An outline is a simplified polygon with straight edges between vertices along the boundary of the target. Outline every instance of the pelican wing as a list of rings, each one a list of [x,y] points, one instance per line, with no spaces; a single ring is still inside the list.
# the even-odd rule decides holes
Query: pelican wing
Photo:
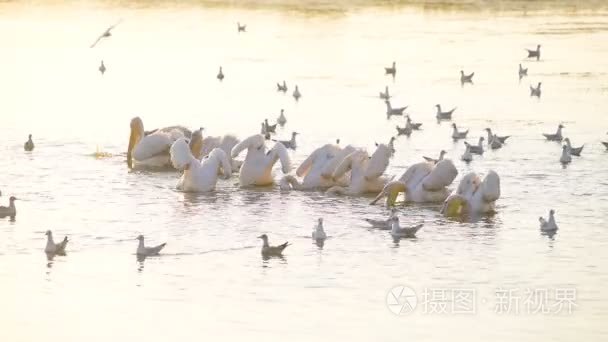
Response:
[[[496,172],[491,169],[486,176],[484,180],[481,185],[481,187],[483,198],[486,202],[492,202],[497,200],[500,196],[500,178]]]
[[[365,172],[365,176],[369,178],[375,178],[380,177],[384,173],[388,166],[391,154],[391,150],[388,146],[384,144],[380,144],[375,151],[370,159]]]
[[[338,165],[332,175],[333,178],[338,178],[345,174],[346,172],[350,170],[352,166],[353,158],[357,153],[363,153],[360,151],[354,151],[344,158]]]
[[[296,171],[296,175],[300,177],[303,177],[307,175],[314,161],[322,151],[322,148],[319,148],[309,155],[300,165],[297,169]]]
[[[192,154],[189,146],[185,138],[180,138],[174,142],[171,146],[170,150],[171,162],[174,167],[179,170],[182,170],[194,160],[195,160]]]
[[[156,133],[144,136],[134,148],[132,153],[134,158],[137,160],[143,160],[151,158],[155,156],[163,154],[168,152],[171,146],[175,139],[172,139],[172,136],[165,133]]]
[[[424,178],[423,182],[423,186],[426,190],[431,191],[438,191],[451,184],[458,174],[458,172],[454,165],[452,161],[448,159],[444,159],[436,164],[432,171],[428,176]]]
[[[409,167],[404,174],[400,177],[399,181],[400,181],[407,185],[408,189],[416,186],[429,174],[430,174],[433,169],[432,165],[426,162],[420,162]]]
[[[274,163],[277,159],[281,161],[282,171],[285,175],[291,171],[291,162],[288,151],[285,146],[281,142],[277,142],[273,148],[269,151],[269,155],[270,155]]]
[[[236,136],[228,134],[223,136],[219,145],[220,148],[228,155],[230,155],[232,148],[238,144],[239,140]]]
[[[353,146],[349,145],[342,149],[334,145],[332,145],[335,149],[335,154],[333,158],[324,167],[321,174],[323,177],[328,178],[332,177],[337,168],[342,162],[345,158],[356,150]]]
[[[202,143],[201,156],[203,157],[209,155],[215,148],[219,147],[221,142],[221,137],[216,137],[210,136],[203,139]],[[227,153],[231,153],[229,149]]]
[[[223,149],[219,148],[215,148],[209,155],[209,158],[216,158],[220,161],[222,169],[223,169],[224,178],[227,179],[231,176],[232,172],[232,166],[227,154],[226,153]]]
[[[232,148],[231,153],[232,158],[234,158],[238,156],[242,151],[251,147],[263,146],[265,140],[263,135],[257,134],[249,137],[245,139],[237,144]]]

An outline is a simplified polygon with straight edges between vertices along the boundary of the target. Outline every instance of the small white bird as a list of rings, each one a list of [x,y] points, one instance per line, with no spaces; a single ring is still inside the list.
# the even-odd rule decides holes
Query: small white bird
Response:
[[[104,64],[103,60],[102,60],[100,65],[98,69],[99,69],[99,70],[102,75],[103,76],[106,70],[106,68]]]
[[[327,237],[323,227],[323,218],[318,218],[318,223],[312,233],[312,239],[318,241],[325,240]]]
[[[415,238],[418,231],[422,228],[424,224],[419,224],[415,226],[402,228],[399,224],[399,219],[396,215],[392,217],[391,222],[392,226],[391,227],[391,234],[393,237],[404,238]]]
[[[535,50],[526,49],[528,53],[527,59],[528,58],[532,58],[536,57],[537,61],[540,59],[540,54],[541,56],[540,49],[541,45],[539,44]]]
[[[386,113],[388,118],[393,115],[403,115],[404,111],[406,110],[408,106],[393,108],[389,100],[385,100],[385,102],[387,109]]]
[[[389,91],[388,86],[385,86],[385,90],[384,92],[380,92],[379,95],[380,99],[387,100],[389,100],[391,96],[390,95]]]
[[[296,85],[293,93],[293,97],[294,97],[297,102],[301,96],[302,96],[299,90],[298,85]]]
[[[467,162],[467,163],[472,161],[473,159],[472,153],[470,151],[470,147],[467,145],[466,144],[465,151],[461,157],[461,160]]]
[[[241,25],[240,22],[237,22],[237,32],[246,32],[246,24]]]
[[[111,32],[116,26],[122,22],[122,20],[119,20],[117,23],[111,26],[102,33],[90,47],[91,48],[95,47],[103,38],[108,38],[112,35]]]
[[[503,144],[500,140],[496,135],[493,135],[489,143],[491,149],[498,149],[502,147],[503,145]]]
[[[391,67],[385,67],[385,74],[389,74],[395,77],[396,73],[396,63],[394,60]]]
[[[571,163],[572,159],[569,148],[568,149],[567,145],[563,145],[562,152],[562,154],[560,158],[560,163],[565,164]]]
[[[54,242],[51,230],[47,230],[45,234],[47,237],[47,242],[44,251],[45,253],[50,254],[65,255],[65,249],[67,245],[68,241],[68,236],[64,237],[63,241],[59,243]]]
[[[555,134],[551,134],[543,133],[543,135],[547,140],[552,141],[556,141],[560,142],[563,140],[562,129],[565,128],[561,123],[560,125],[559,123],[558,128]]]
[[[518,73],[519,77],[520,80],[524,77],[528,75],[528,68],[523,68],[521,62],[519,65],[519,69]]]
[[[456,108],[455,106],[452,110],[446,112],[442,112],[440,103],[436,105],[437,110],[436,117],[439,120],[451,120],[453,112],[457,109]]]
[[[467,142],[465,141],[464,143],[469,149],[471,153],[476,154],[483,155],[484,151],[483,145],[483,141],[486,140],[482,137],[480,137],[476,146],[475,145],[471,145]]]
[[[429,157],[423,156],[424,159],[428,162],[433,164],[437,164],[438,162],[443,160],[444,156],[448,153],[444,150],[442,150],[441,149],[440,154],[438,159],[434,159]]]
[[[166,246],[166,242],[159,245],[152,247],[146,247],[144,244],[144,237],[143,235],[139,235],[136,239],[140,241],[139,242],[136,253],[139,256],[154,256],[158,255],[161,250]]]
[[[12,196],[9,199],[9,205],[8,207],[2,206],[0,206],[0,217],[4,217],[9,216],[13,217],[16,216],[16,210],[15,203],[14,203],[17,199],[16,197]]]
[[[468,75],[465,74],[463,70],[460,71],[461,75],[461,79],[460,77],[461,84],[468,83],[473,83],[473,80],[474,72]]]
[[[555,218],[554,216],[555,212],[552,208],[549,212],[549,217],[546,221],[543,217],[539,217],[540,227],[541,231],[550,232],[554,232],[558,230],[558,227],[556,223]]]
[[[469,131],[470,130],[463,131],[459,131],[455,123],[452,123],[453,131],[452,135],[452,139],[457,140],[461,139],[465,139]]]
[[[284,109],[281,109],[279,117],[278,116],[277,122],[280,126],[284,126],[285,125],[287,121],[285,116],[284,113]]]
[[[219,67],[219,71],[217,75],[218,76],[216,76],[219,81],[223,81],[224,77],[223,70],[222,71],[222,66]]]
[[[32,134],[29,134],[28,139],[24,144],[24,150],[27,151],[31,151],[33,150],[35,146],[33,141],[32,138]]]
[[[261,250],[261,254],[265,257],[276,256],[282,256],[282,254],[283,250],[290,244],[287,242],[277,246],[270,246],[269,244],[268,237],[265,233],[257,237],[263,240],[263,245]]]
[[[292,135],[290,140],[277,140],[273,139],[273,141],[277,141],[283,144],[285,147],[286,148],[294,150],[297,148],[296,140],[296,136],[300,133],[296,132],[292,132]]]
[[[584,143],[582,146],[578,147],[572,147],[571,142],[569,138],[565,138],[564,141],[568,147],[569,151],[570,149],[570,154],[574,156],[580,156],[584,147]]]
[[[283,84],[277,83],[277,91],[285,93],[287,92],[288,88],[286,84],[286,82],[284,79]]]
[[[396,214],[397,216],[397,209],[393,208],[392,208],[388,218],[386,219],[381,219],[383,220],[365,218],[362,220],[364,220],[373,227],[379,229],[386,230],[390,230],[392,226],[392,219]]]
[[[530,87],[530,96],[532,97],[536,97],[540,98],[541,96],[541,82],[538,82],[538,84],[536,88],[534,88],[531,84]]]

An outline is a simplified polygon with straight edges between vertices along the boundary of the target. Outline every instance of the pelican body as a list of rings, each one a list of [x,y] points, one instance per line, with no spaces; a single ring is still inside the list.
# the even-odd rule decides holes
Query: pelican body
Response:
[[[476,173],[472,172],[464,176],[458,187],[445,201],[441,210],[442,214],[452,217],[466,215],[474,215],[487,214],[495,211],[495,202],[500,198],[500,178],[496,172],[490,170],[482,182]]]
[[[218,173],[223,172],[225,179],[229,178],[232,172],[232,167],[227,155],[222,149],[218,148],[213,149],[201,162],[193,156],[189,146],[184,138],[179,138],[171,147],[170,151],[172,164],[178,170],[184,171],[176,186],[180,190],[188,192],[205,192],[214,190],[218,179]]]
[[[239,172],[239,182],[241,186],[264,186],[273,184],[272,168],[277,161],[281,160],[282,171],[286,174],[290,172],[291,168],[291,163],[288,152],[284,145],[278,141],[271,150],[266,151],[265,140],[263,135],[253,135],[234,146],[231,152],[233,158],[237,157],[243,150],[247,150],[247,154]]]

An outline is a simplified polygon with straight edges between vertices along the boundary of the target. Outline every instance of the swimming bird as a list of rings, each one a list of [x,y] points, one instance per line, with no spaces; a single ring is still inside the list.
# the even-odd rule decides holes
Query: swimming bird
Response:
[[[264,122],[265,128],[265,132],[268,133],[274,133],[276,132],[276,128],[277,124],[271,125],[268,123],[268,119],[265,119]]]
[[[273,166],[280,160],[283,174],[288,174],[291,169],[291,162],[288,151],[282,143],[277,142],[272,149],[267,151],[263,135],[254,135],[241,141],[232,148],[231,154],[232,158],[236,158],[243,150],[247,150],[247,154],[239,172],[239,183],[241,187],[254,186],[264,186],[271,185],[275,182],[272,173]]]
[[[219,81],[223,81],[224,77],[223,70],[222,71],[222,66],[219,67],[219,71],[217,75],[218,76],[216,76]]]
[[[395,208],[391,208],[391,210],[388,218],[379,220],[380,219],[375,219],[363,218],[364,222],[365,221],[373,227],[379,229],[386,230],[390,230],[391,228],[392,218],[397,214],[397,210]]]
[[[391,152],[391,154],[394,154],[395,153],[394,142],[396,139],[395,137],[391,137],[389,143],[387,145]]]
[[[528,68],[523,68],[521,62],[519,65],[519,69],[518,73],[519,77],[520,80],[524,77],[528,75]]]
[[[469,161],[470,163],[473,159],[472,153],[470,151],[470,146],[466,144],[465,151],[461,157],[461,160],[468,163]]]
[[[390,97],[388,86],[385,86],[385,90],[384,92],[380,92],[379,95],[380,99],[387,100],[389,100],[391,96]]]
[[[563,139],[562,133],[562,129],[565,128],[561,123],[560,125],[559,123],[558,128],[555,134],[549,134],[543,133],[543,137],[544,135],[546,139],[550,141],[556,141],[561,142]]]
[[[104,64],[103,60],[101,60],[101,63],[98,69],[102,75],[103,76],[106,70],[106,68]]]
[[[484,149],[482,144],[484,140],[483,136],[482,138],[481,136],[478,141],[478,145],[477,146],[471,145],[469,143],[465,141],[464,143],[469,149],[471,153],[476,154],[482,155],[484,153]]]
[[[287,121],[285,116],[284,113],[284,109],[281,109],[279,117],[278,116],[277,122],[280,126],[284,126],[285,125]]]
[[[452,110],[446,112],[442,112],[440,104],[438,104],[436,105],[437,111],[436,118],[439,120],[451,120],[453,112],[457,109],[456,108],[455,106]]]
[[[410,117],[408,114],[406,117],[406,123],[411,126],[412,130],[420,130],[420,128],[422,125],[422,123],[416,123],[412,122]]]
[[[535,96],[536,97],[540,98],[541,96],[541,82],[538,82],[538,84],[536,88],[534,88],[531,84],[530,87],[530,96],[533,97]]]
[[[317,241],[321,241],[326,239],[327,237],[323,227],[323,218],[319,218],[317,226],[315,228],[312,232],[312,239]]]
[[[301,96],[302,96],[299,90],[298,85],[296,85],[293,93],[293,96],[296,101],[298,101]]]
[[[257,237],[263,240],[263,245],[261,250],[261,254],[268,257],[271,256],[282,256],[282,253],[284,250],[289,244],[290,243],[286,242],[280,245],[276,246],[270,246],[268,241],[268,237],[265,233]]]
[[[572,159],[571,157],[570,150],[567,145],[563,145],[562,149],[562,153],[560,159],[560,163],[565,164],[566,164],[570,163]]]
[[[390,102],[389,100],[385,100],[385,103],[387,108],[386,115],[387,113],[387,118],[390,118],[390,116],[397,115],[403,115],[403,113],[408,106],[395,108],[392,107]]]
[[[465,139],[469,131],[470,130],[462,131],[458,131],[457,127],[455,123],[452,123],[453,130],[452,137],[454,140]]]
[[[483,181],[480,176],[473,172],[466,174],[461,180],[457,188],[445,201],[440,211],[444,215],[450,217],[470,217],[479,215],[483,215],[495,212],[496,202],[500,197],[500,178],[495,171],[489,170]]]
[[[91,48],[95,47],[103,38],[107,38],[111,36],[112,35],[111,32],[116,26],[122,22],[122,20],[119,20],[117,23],[111,26],[102,33],[90,47]]]
[[[438,159],[434,159],[429,157],[423,156],[424,159],[428,162],[433,164],[437,164],[438,162],[443,160],[445,154],[447,154],[448,153],[444,150],[442,150],[441,149],[440,154]]]
[[[487,131],[488,135],[488,142],[489,144],[494,137],[500,142],[500,143],[505,144],[506,140],[511,136],[498,136],[492,133],[492,131],[490,128],[486,128],[483,130]]]
[[[291,139],[289,140],[274,140],[273,138],[273,141],[282,143],[285,147],[286,148],[294,150],[297,148],[296,140],[296,136],[300,133],[296,132],[292,132]]]
[[[144,244],[144,235],[140,235],[135,239],[139,240],[138,246],[136,252],[137,256],[154,256],[158,255],[161,250],[166,246],[166,242],[159,245],[152,247],[146,247]]]
[[[608,142],[602,142],[602,143],[608,150]]]
[[[48,254],[65,255],[65,249],[67,245],[68,241],[68,237],[66,236],[60,243],[56,243],[54,242],[51,230],[47,230],[45,234],[47,237],[47,242],[45,247],[44,252]]]
[[[489,143],[490,148],[493,149],[498,149],[502,147],[503,145],[500,141],[496,135],[493,135],[490,140]]]
[[[474,72],[468,75],[465,74],[463,70],[461,70],[460,73],[461,75],[460,80],[462,84],[467,83],[473,83],[473,80]]]
[[[385,67],[385,74],[389,74],[395,77],[396,73],[396,64],[394,60],[392,63],[392,67]]]
[[[288,88],[284,79],[282,86],[280,83],[277,83],[277,91],[279,91],[285,93],[287,92]]]
[[[218,178],[218,174],[222,174],[225,180],[231,177],[232,171],[232,165],[227,153],[221,147],[216,147],[201,160],[195,158],[189,145],[185,138],[180,138],[170,147],[171,162],[176,169],[183,172],[177,184],[176,188],[182,191],[189,192],[207,192],[215,190]]]
[[[240,22],[237,22],[237,32],[246,32],[246,24],[241,25]]]
[[[35,146],[33,140],[32,141],[32,136],[33,135],[29,134],[28,139],[24,144],[24,150],[27,151],[31,151],[33,150]]]
[[[549,216],[547,221],[543,217],[539,217],[540,227],[541,231],[550,232],[554,232],[558,230],[558,227],[556,223],[554,215],[555,215],[555,212],[552,208],[549,212]]]
[[[391,234],[393,237],[404,238],[415,238],[418,231],[422,228],[424,224],[420,224],[410,227],[400,227],[399,223],[399,219],[397,215],[394,215],[391,220]]]
[[[571,146],[571,143],[569,138],[565,138],[564,141],[568,147],[569,151],[570,149],[570,154],[574,156],[580,156],[584,147],[584,143],[582,146],[575,148]]]
[[[0,217],[4,217],[9,216],[13,217],[16,216],[16,209],[14,201],[18,199],[12,195],[9,199],[9,205],[8,207],[2,206],[0,206]]]
[[[527,58],[536,58],[537,60],[537,62],[540,58],[541,53],[540,50],[541,45],[540,44],[538,44],[536,50],[525,49],[527,50],[528,54]]]
[[[396,128],[398,135],[405,135],[409,137],[411,135],[412,131],[412,127],[410,123],[408,122],[407,122],[405,127],[403,128],[402,128],[397,125]]]

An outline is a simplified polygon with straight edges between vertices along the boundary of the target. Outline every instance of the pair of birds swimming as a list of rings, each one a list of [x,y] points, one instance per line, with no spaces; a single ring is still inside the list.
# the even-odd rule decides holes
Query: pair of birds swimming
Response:
[[[390,213],[389,217],[386,219],[374,219],[364,218],[364,220],[374,228],[382,230],[390,230],[391,235],[395,238],[415,238],[417,232],[425,225],[422,223],[407,227],[401,227],[399,221],[398,213],[396,209],[393,208]]]
[[[45,247],[44,252],[48,254],[59,255],[66,255],[66,248],[69,241],[67,235],[60,243],[56,243],[53,238],[53,234],[51,230],[47,230],[45,234],[47,237],[47,242]],[[136,253],[139,256],[154,256],[159,254],[162,249],[166,246],[166,242],[156,246],[150,247],[145,246],[144,241],[144,235],[139,235],[136,239],[139,241]]]

